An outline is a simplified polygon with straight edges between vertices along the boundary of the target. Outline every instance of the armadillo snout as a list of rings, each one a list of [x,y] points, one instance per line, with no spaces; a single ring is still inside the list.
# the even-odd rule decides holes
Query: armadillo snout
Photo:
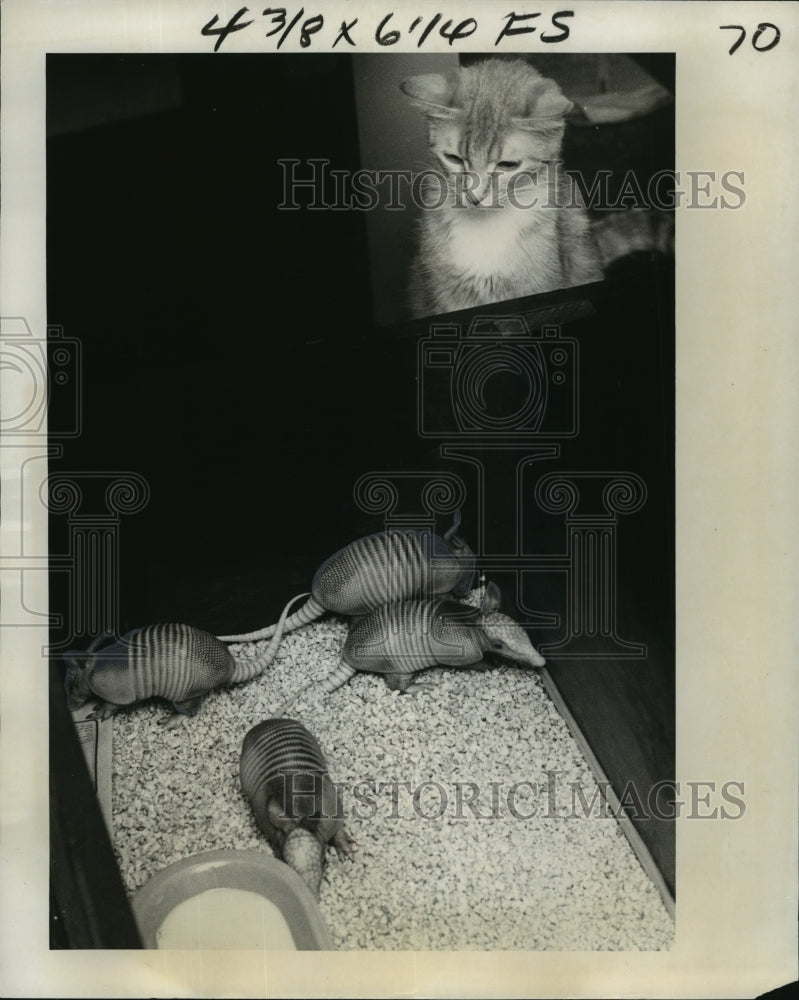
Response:
[[[545,657],[541,654],[533,647],[533,654],[529,662],[530,666],[537,668],[542,667],[546,665],[546,661]]]
[[[289,833],[284,843],[282,852],[284,862],[298,874],[314,896],[317,901],[320,895],[324,856],[324,848],[318,837],[309,830],[298,827]]]
[[[525,629],[507,615],[497,611],[492,611],[485,614],[483,620],[483,629],[490,643],[489,650],[495,653],[505,660],[519,667],[539,668],[545,666],[546,660],[533,645]]]

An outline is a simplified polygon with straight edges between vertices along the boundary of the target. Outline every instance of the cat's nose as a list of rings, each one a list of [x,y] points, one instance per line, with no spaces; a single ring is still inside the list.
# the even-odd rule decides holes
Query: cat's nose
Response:
[[[461,198],[461,203],[469,207],[484,207],[488,200],[491,190],[491,179],[481,174],[469,172],[459,175],[457,185],[458,192]]]
[[[498,202],[498,197],[497,174],[488,173],[486,174],[481,174],[478,182],[469,193],[475,206],[485,208],[495,206]]]
[[[466,193],[468,198],[472,205],[479,206],[483,204],[489,193],[489,184],[486,182],[481,182],[478,187],[472,190],[468,190]]]

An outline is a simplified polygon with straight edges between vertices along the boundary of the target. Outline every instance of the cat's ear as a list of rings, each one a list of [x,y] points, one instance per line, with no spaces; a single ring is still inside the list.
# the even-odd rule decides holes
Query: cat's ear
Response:
[[[555,125],[573,109],[573,103],[565,97],[551,81],[542,78],[531,82],[525,95],[525,110],[523,114],[514,118],[514,124],[520,129],[531,130],[539,128],[548,121]]]
[[[456,79],[440,74],[424,74],[406,79],[400,84],[400,88],[407,97],[428,116],[446,118],[454,116],[457,112],[450,106],[457,83]]]

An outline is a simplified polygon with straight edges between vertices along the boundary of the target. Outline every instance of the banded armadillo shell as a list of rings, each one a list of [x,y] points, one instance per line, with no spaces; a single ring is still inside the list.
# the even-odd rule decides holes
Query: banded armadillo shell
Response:
[[[245,736],[241,751],[240,772],[242,789],[251,801],[261,828],[265,830],[262,820],[270,822],[274,827],[274,820],[267,816],[259,816],[260,803],[275,800],[281,805],[285,816],[302,822],[307,828],[319,833],[325,841],[332,839],[341,826],[336,790],[329,778],[325,759],[318,741],[301,723],[293,719],[271,718],[253,727]]]
[[[88,685],[95,696],[114,705],[124,706],[156,696],[173,702],[180,711],[182,703],[192,703],[217,686],[227,683],[235,673],[235,660],[225,645],[209,633],[185,624],[160,624],[147,626],[133,630],[111,645],[93,654],[88,666]]]
[[[328,611],[348,615],[359,615],[384,604],[419,596],[430,597],[451,593],[461,597],[470,590],[475,570],[475,558],[468,546],[453,534],[460,521],[459,515],[452,527],[443,538],[428,531],[412,529],[384,531],[358,539],[334,553],[319,568],[313,578],[311,595],[306,603],[285,622],[286,633],[313,621]],[[247,642],[273,637],[278,626],[271,625],[251,632],[223,635],[218,638],[226,642]]]
[[[479,634],[479,609],[450,600],[427,601],[414,600],[380,607],[361,618],[350,630],[341,657],[352,669],[393,674],[409,674],[438,664],[450,666],[468,666],[482,661],[483,651]]]
[[[473,556],[460,557],[452,552],[444,539],[429,532],[414,530],[393,530],[367,536],[351,543],[328,558],[317,571],[312,582],[312,595],[328,611],[349,615],[357,615],[386,604],[420,595],[429,597],[457,590],[461,594],[468,588],[473,572]]]

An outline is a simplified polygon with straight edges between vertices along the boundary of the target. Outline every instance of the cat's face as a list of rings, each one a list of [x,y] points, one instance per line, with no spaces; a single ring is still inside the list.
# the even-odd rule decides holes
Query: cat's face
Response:
[[[447,182],[452,198],[450,204],[472,210],[484,210],[506,206],[529,207],[533,195],[547,180],[546,161],[558,160],[564,127],[563,116],[571,107],[554,82],[543,78],[527,62],[488,60],[446,77],[436,74],[415,77],[402,83],[402,89],[425,114],[430,148]]]
[[[507,205],[530,206],[533,191],[546,182],[547,161],[557,160],[560,147],[560,135],[539,135],[512,128],[502,129],[490,141],[478,142],[467,123],[457,122],[450,125],[435,125],[430,128],[430,145],[453,196],[452,204],[472,210],[488,210]]]

